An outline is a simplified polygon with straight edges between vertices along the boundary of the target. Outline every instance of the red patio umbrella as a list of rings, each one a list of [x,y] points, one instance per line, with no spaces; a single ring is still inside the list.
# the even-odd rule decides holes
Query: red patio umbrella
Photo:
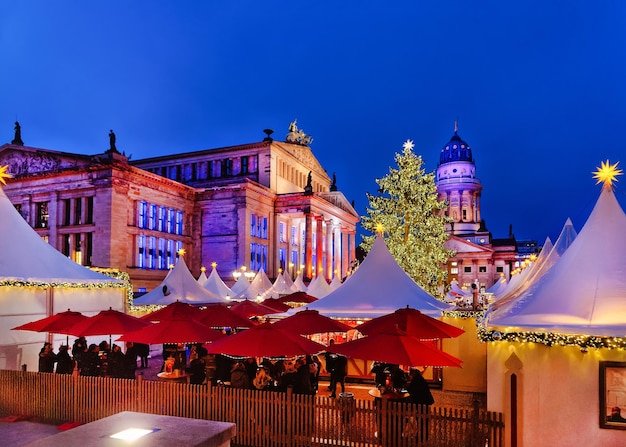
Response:
[[[203,314],[199,308],[187,303],[185,303],[178,300],[164,307],[143,316],[140,319],[151,322],[156,322],[171,319],[181,318],[192,319],[199,319]]]
[[[117,340],[124,341],[129,341],[137,343],[152,344],[176,344],[180,343],[184,344],[212,342],[226,336],[222,333],[207,326],[195,320],[177,317],[171,319],[165,320],[152,324],[141,329],[125,333]]]
[[[407,307],[399,309],[392,313],[375,318],[355,327],[363,334],[369,335],[397,327],[408,335],[414,336],[423,340],[431,339],[452,338],[456,337],[464,333],[464,330],[426,315],[415,309]]]
[[[339,321],[333,319],[320,314],[318,311],[306,309],[286,318],[275,322],[272,326],[302,335],[308,335],[321,333],[338,332],[346,332],[353,329],[352,327]]]
[[[282,312],[272,308],[256,302],[245,299],[245,300],[238,302],[231,307],[231,310],[247,318],[254,316],[262,316],[270,314],[280,313]]]
[[[264,305],[268,307],[270,307],[281,312],[285,312],[292,308],[288,305],[282,302],[277,298],[267,298],[261,303]]]
[[[225,306],[220,304],[214,304],[216,305],[211,305],[204,309],[198,321],[212,328],[248,328],[253,327],[255,323]]]
[[[418,338],[409,335],[397,328],[377,333],[355,340],[340,344],[334,344],[331,351],[348,357],[401,365],[406,366],[423,366],[442,367],[447,366],[460,367],[463,361],[438,349],[430,344],[422,342]]]
[[[78,323],[67,330],[67,333],[77,336],[92,336],[101,335],[122,334],[151,325],[152,323],[142,320],[141,319],[110,308],[109,310],[105,310]]]
[[[69,310],[62,312],[12,328],[12,330],[25,330],[37,332],[47,332],[52,333],[65,334],[65,330],[71,327],[79,322],[88,318],[88,317],[78,312]]]
[[[295,292],[288,295],[285,295],[277,299],[284,303],[292,302],[297,303],[303,303],[308,304],[318,300],[318,298],[301,291]]]
[[[249,329],[223,338],[213,343],[207,347],[209,353],[218,354],[223,354],[238,357],[254,357],[283,358],[304,355],[311,355],[327,349],[324,345],[317,343],[306,338],[276,327],[270,323],[264,323]]]

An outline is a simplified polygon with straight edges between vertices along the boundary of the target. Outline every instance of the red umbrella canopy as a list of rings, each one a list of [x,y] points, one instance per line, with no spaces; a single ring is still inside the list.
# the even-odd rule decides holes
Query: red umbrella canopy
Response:
[[[279,299],[275,298],[267,298],[261,303],[264,305],[268,307],[270,307],[280,312],[284,312],[292,308],[288,305],[280,301]]]
[[[277,313],[281,313],[282,311],[277,310],[259,303],[247,299],[234,304],[231,308],[231,310],[247,318],[254,316],[262,316]]]
[[[318,298],[301,291],[295,292],[291,294],[283,296],[277,299],[284,303],[292,302],[297,303],[304,303],[308,304],[318,300]]]
[[[415,309],[407,307],[399,309],[392,313],[375,318],[360,325],[356,328],[363,334],[370,335],[397,327],[408,335],[414,336],[422,340],[429,339],[452,338],[456,337],[464,333],[464,330],[426,315]]]
[[[370,360],[407,366],[425,366],[442,367],[446,366],[461,367],[462,361],[413,336],[408,335],[399,329],[395,329],[373,334],[353,341],[333,345],[333,352],[354,358]]]
[[[199,308],[187,303],[184,303],[177,300],[177,301],[170,304],[162,308],[145,315],[140,318],[143,320],[153,322],[179,318],[192,320],[193,319],[198,320],[203,314]]]
[[[94,336],[99,335],[122,334],[139,329],[152,324],[148,322],[116,310],[111,309],[103,311],[78,323],[66,331],[70,334],[77,336]]]
[[[74,325],[88,318],[87,316],[83,315],[79,312],[75,312],[68,309],[67,311],[61,312],[51,316],[31,322],[12,328],[12,330],[25,330],[39,332],[45,332],[62,334],[66,334],[68,329]]]
[[[225,306],[218,304],[211,305],[202,311],[202,314],[198,321],[212,328],[248,328],[253,327],[255,323]]]
[[[190,343],[209,342],[217,340],[226,336],[221,333],[195,320],[177,317],[172,319],[160,321],[135,331],[125,333],[117,340],[124,341],[128,341],[147,344],[176,344],[180,343],[185,344]]]
[[[229,355],[239,357],[255,357],[282,358],[303,355],[311,355],[322,351],[326,349],[324,345],[312,341],[299,335],[274,327],[272,323],[264,323],[250,329],[222,338],[207,347],[209,353]]]
[[[310,310],[306,309],[286,318],[273,323],[273,326],[294,333],[302,335],[308,335],[320,333],[337,332],[346,332],[354,328],[341,322],[320,314],[315,310]]]

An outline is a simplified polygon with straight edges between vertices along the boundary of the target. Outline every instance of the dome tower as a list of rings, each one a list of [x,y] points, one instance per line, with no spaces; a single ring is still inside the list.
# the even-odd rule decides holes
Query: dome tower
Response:
[[[476,234],[481,228],[480,198],[482,189],[480,181],[476,176],[476,169],[470,146],[458,136],[458,122],[455,121],[454,134],[449,142],[442,148],[436,174],[436,183],[439,200],[444,200],[448,202],[448,208],[444,213],[454,221],[447,228],[450,234],[459,235]]]

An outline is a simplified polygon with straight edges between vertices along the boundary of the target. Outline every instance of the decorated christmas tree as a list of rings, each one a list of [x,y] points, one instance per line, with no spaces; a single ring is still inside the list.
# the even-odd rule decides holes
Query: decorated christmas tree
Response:
[[[448,238],[445,228],[447,220],[443,213],[446,207],[445,203],[438,200],[433,173],[425,173],[422,158],[413,152],[414,143],[408,139],[403,145],[403,152],[394,154],[397,168],[389,167],[389,173],[384,177],[376,180],[379,187],[379,195],[367,194],[369,202],[368,216],[362,216],[362,226],[370,232],[382,232],[388,247],[397,262],[405,271],[412,278],[423,288],[434,296],[440,296],[447,273],[443,266],[454,253],[443,246]],[[365,236],[362,245],[363,250],[369,251],[374,241],[374,236]]]

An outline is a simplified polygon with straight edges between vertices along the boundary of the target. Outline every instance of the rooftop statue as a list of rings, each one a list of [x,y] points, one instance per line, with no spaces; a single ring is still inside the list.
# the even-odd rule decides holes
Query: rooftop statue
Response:
[[[119,152],[116,147],[116,136],[112,129],[109,133],[110,146],[109,150],[106,152],[114,152],[119,153]]]
[[[15,131],[14,139],[11,142],[11,144],[24,146],[24,144],[21,138],[21,127],[18,121],[17,122],[16,120],[14,129]]]
[[[303,130],[297,128],[297,119],[290,123],[289,128],[289,132],[286,137],[286,142],[304,145],[310,145],[314,139],[310,136],[305,134]]]

